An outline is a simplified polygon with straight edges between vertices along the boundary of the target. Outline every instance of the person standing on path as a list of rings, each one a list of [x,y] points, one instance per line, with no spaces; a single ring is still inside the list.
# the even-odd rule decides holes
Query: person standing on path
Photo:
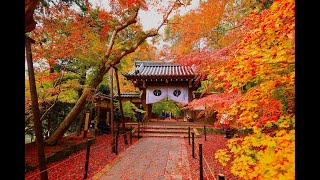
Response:
[[[227,111],[223,111],[225,112],[221,115],[220,123],[222,126],[222,131],[225,132],[227,131],[228,127],[228,116]]]
[[[169,110],[168,115],[168,116],[171,121],[172,116],[172,112],[170,111]]]
[[[163,109],[161,113],[162,119],[163,120],[164,120],[166,116],[166,113]]]
[[[228,137],[227,135],[228,131],[230,131],[230,129],[228,127],[228,115],[227,111],[224,111],[222,115],[221,116],[220,123],[222,127],[222,131],[226,133],[226,135],[223,137],[227,138]]]
[[[138,112],[138,122],[142,122],[143,117],[142,112]],[[141,103],[138,108],[139,109],[142,111],[145,109],[143,107]]]

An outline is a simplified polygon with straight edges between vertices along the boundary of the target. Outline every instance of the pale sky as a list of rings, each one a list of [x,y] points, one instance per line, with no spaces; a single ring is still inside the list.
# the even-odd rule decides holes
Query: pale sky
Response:
[[[145,31],[153,28],[157,28],[160,24],[161,23],[163,18],[163,14],[157,12],[157,10],[152,6],[148,6],[148,11],[142,10],[140,10],[138,16]],[[180,15],[184,14],[191,10],[197,8],[199,5],[199,1],[201,0],[192,0],[190,5],[186,7],[180,7],[179,10]],[[99,5],[102,7],[106,8],[107,10],[110,9],[106,0],[88,0],[94,5]],[[171,0],[162,0],[162,1],[159,6],[162,7],[167,7],[169,6],[168,2]],[[161,47],[166,43],[160,40],[159,41],[159,45],[155,45],[161,49]],[[163,35],[165,26],[162,26],[159,31],[159,34]],[[173,12],[169,17],[169,19],[173,16]],[[151,38],[148,38],[147,41],[150,42]]]
[[[157,13],[156,9],[153,7],[149,6],[148,9],[148,11],[142,10],[140,10],[138,16],[141,21],[143,28],[143,30],[147,30],[158,27],[160,24],[162,20],[162,15],[164,14]],[[197,8],[199,5],[199,1],[201,0],[192,0],[190,5],[187,7],[181,7],[179,8],[180,14],[184,14],[190,10],[193,9]],[[107,0],[88,0],[94,5],[99,5],[107,9],[107,10],[111,8],[108,5]],[[162,0],[162,1],[159,5],[159,6],[163,7],[167,7],[169,6],[168,2],[171,0]],[[171,16],[169,16],[169,20],[173,14],[171,12]]]

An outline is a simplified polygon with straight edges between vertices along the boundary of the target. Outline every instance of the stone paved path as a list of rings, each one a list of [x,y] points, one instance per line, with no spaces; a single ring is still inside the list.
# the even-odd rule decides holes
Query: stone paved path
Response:
[[[107,180],[130,179],[145,179],[160,180],[191,179],[190,170],[185,143],[183,138],[170,138],[150,137],[146,137],[141,139],[133,145],[123,153],[119,155],[117,159],[112,163],[107,166],[99,173],[94,176],[93,179]]]

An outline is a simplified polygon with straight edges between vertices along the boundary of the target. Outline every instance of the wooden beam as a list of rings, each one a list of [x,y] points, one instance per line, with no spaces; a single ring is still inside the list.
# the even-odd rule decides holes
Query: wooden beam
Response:
[[[146,84],[145,80],[141,81],[143,82],[143,88],[146,88]]]

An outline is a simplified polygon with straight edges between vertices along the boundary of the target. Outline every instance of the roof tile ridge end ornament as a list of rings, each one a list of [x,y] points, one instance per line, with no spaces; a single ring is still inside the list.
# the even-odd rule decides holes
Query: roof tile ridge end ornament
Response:
[[[141,73],[144,68],[144,63],[142,62],[139,67],[139,68],[136,69],[135,72],[136,75],[140,73]]]

